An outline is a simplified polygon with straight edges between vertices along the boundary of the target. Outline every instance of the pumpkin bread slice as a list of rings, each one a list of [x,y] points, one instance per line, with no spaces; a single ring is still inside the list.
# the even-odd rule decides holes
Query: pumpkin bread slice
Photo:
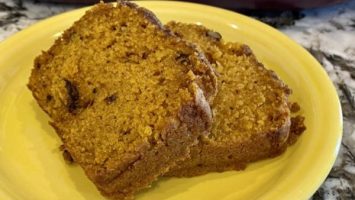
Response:
[[[223,41],[219,33],[199,25],[170,22],[167,27],[183,38],[200,46],[218,74],[218,93],[211,105],[214,114],[214,118],[210,135],[204,137],[200,143],[191,149],[191,158],[183,161],[169,171],[165,176],[193,176],[213,172],[219,172],[227,170],[240,170],[245,168],[248,163],[259,160],[276,156],[284,152],[289,143],[294,143],[298,136],[304,131],[303,118],[299,116],[294,119],[296,123],[291,127],[291,114],[288,101],[291,91],[277,76],[274,72],[265,68],[256,58],[248,46],[242,44]],[[293,140],[288,142],[289,137]],[[289,133],[292,127],[293,132]]]
[[[164,28],[153,13],[130,2],[121,2],[116,5],[101,3],[88,10],[82,18],[77,21],[57,39],[52,47],[36,58],[28,86],[32,92],[40,107],[50,116],[52,125],[61,139],[65,149],[71,156],[74,162],[78,163],[104,196],[113,199],[131,199],[134,193],[148,186],[160,175],[164,173],[178,161],[187,158],[190,146],[197,143],[198,137],[208,134],[211,123],[211,112],[208,102],[211,102],[216,92],[216,78],[211,67],[201,52]]]

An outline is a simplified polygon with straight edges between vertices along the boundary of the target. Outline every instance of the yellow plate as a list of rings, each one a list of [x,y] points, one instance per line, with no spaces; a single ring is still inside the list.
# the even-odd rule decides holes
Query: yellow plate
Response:
[[[199,177],[178,179],[174,178],[167,179],[162,178],[149,189],[138,194],[138,199],[143,200],[167,199],[172,200],[191,199],[196,200],[219,199],[250,200],[254,199],[283,200],[305,200],[313,194],[325,179],[337,155],[342,133],[342,113],[336,92],[326,73],[319,64],[307,51],[278,31],[262,23],[236,13],[212,7],[189,3],[171,2],[153,2],[145,1],[138,4],[153,10],[164,23],[170,20],[202,24],[219,31],[227,41],[237,41],[249,44],[260,60],[276,72],[294,90],[293,99],[299,102],[306,120],[307,130],[296,144],[280,157],[250,165],[245,171],[236,172],[214,173]],[[81,16],[87,7],[47,19],[13,36],[0,44],[0,181],[0,200],[26,199],[31,200],[64,200],[103,199],[78,166],[69,166],[65,164],[59,150],[60,140],[47,122],[48,118],[37,105],[26,86],[34,58],[43,50],[49,48],[55,38]]]

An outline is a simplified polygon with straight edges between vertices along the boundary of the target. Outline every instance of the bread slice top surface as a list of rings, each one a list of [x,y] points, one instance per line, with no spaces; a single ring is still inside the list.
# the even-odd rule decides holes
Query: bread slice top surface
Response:
[[[270,134],[281,129],[285,132],[289,129],[290,121],[290,111],[288,105],[288,97],[291,91],[277,76],[273,71],[267,69],[260,63],[259,63],[249,47],[243,44],[232,42],[224,42],[221,35],[217,32],[208,29],[200,25],[180,23],[176,22],[168,22],[167,27],[183,38],[200,46],[213,66],[216,70],[218,75],[218,93],[212,105],[214,115],[214,119],[211,132],[207,142],[215,144],[220,144],[224,145],[234,141],[242,142],[248,140],[256,134]],[[280,142],[286,142],[287,134],[284,134]]]
[[[53,89],[46,94],[36,95],[37,99],[47,105],[43,109],[53,118],[61,118],[69,113],[78,112],[82,108],[91,104],[91,97],[101,92],[96,87],[107,84],[114,76],[123,81],[130,78],[125,75],[132,70],[140,71],[140,75],[147,79],[159,79],[159,84],[163,85],[170,80],[169,76],[165,81],[159,77],[173,75],[179,70],[185,73],[192,71],[192,76],[202,89],[207,99],[211,99],[216,92],[216,78],[209,64],[202,53],[196,50],[193,45],[182,42],[163,27],[153,13],[128,2],[120,2],[117,7],[111,4],[100,3],[89,11],[60,37],[51,48],[35,59],[35,67],[31,75],[29,87],[37,93],[41,93],[40,89],[47,92],[48,84],[59,84],[65,87]],[[41,77],[41,73],[51,73],[53,77],[49,80]],[[49,92],[60,93],[68,93],[68,95],[56,98]],[[153,73],[143,74],[154,69],[147,69],[153,65],[157,66]],[[85,86],[80,85],[73,87],[74,82],[86,82]],[[174,69],[170,66],[177,64],[182,69]],[[84,95],[76,94],[79,88]],[[96,77],[98,74],[105,74],[104,77]],[[165,71],[164,68],[169,68],[170,72]],[[104,80],[93,80],[95,78]]]
[[[39,104],[49,115],[53,120],[52,125],[56,128],[66,147],[77,163],[86,166],[93,166],[107,170],[123,169],[139,157],[139,153],[151,148],[158,141],[164,140],[164,133],[183,123],[189,124],[184,115],[184,106],[201,108],[194,114],[199,115],[205,115],[205,122],[200,126],[206,126],[210,121],[209,107],[205,97],[212,98],[216,90],[216,80],[211,67],[201,53],[192,46],[164,29],[152,13],[129,2],[120,2],[117,6],[100,3],[88,11],[83,17],[67,30],[63,34],[48,51],[43,52],[35,61],[35,65],[28,85]]]

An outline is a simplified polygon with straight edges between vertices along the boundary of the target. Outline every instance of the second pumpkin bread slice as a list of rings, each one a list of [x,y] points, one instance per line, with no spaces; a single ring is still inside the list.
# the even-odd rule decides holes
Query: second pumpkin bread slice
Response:
[[[274,72],[265,68],[256,58],[248,46],[242,44],[223,41],[220,34],[199,25],[170,22],[166,26],[183,38],[200,46],[218,73],[218,93],[211,105],[214,114],[214,118],[210,135],[206,137],[197,145],[191,149],[191,158],[180,163],[169,171],[165,176],[192,176],[215,171],[221,171],[245,168],[248,163],[278,155],[284,151],[290,142],[294,142],[299,134],[304,131],[303,117],[296,117],[293,125],[298,127],[291,127],[291,116],[288,97],[291,91],[277,76]]]

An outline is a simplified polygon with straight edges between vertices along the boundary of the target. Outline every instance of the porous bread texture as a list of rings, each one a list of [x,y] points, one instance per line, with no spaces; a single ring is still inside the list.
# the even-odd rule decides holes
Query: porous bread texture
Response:
[[[214,114],[214,118],[210,135],[203,138],[201,142],[191,149],[191,158],[181,162],[169,171],[165,176],[194,176],[213,171],[237,170],[244,169],[248,163],[262,159],[276,156],[282,153],[287,148],[290,130],[291,118],[288,100],[291,91],[277,76],[274,72],[265,68],[256,58],[248,46],[233,42],[223,42],[221,34],[199,25],[170,22],[167,27],[180,36],[188,41],[196,43],[204,52],[218,74],[218,93],[211,106]],[[300,128],[305,118],[299,117],[295,119],[298,123],[293,128],[297,134],[291,133],[293,141],[305,130]]]
[[[211,113],[209,105],[216,93],[216,78],[210,65],[203,55],[192,45],[175,36],[162,26],[153,13],[128,2],[121,2],[116,5],[100,3],[89,10],[55,42],[53,46],[36,58],[28,86],[42,109],[51,117],[53,126],[73,160],[81,166],[103,195],[112,199],[131,199],[135,192],[150,185],[158,176],[164,173],[178,161],[186,158],[189,153],[189,147],[197,143],[198,137],[208,134],[211,122]]]

